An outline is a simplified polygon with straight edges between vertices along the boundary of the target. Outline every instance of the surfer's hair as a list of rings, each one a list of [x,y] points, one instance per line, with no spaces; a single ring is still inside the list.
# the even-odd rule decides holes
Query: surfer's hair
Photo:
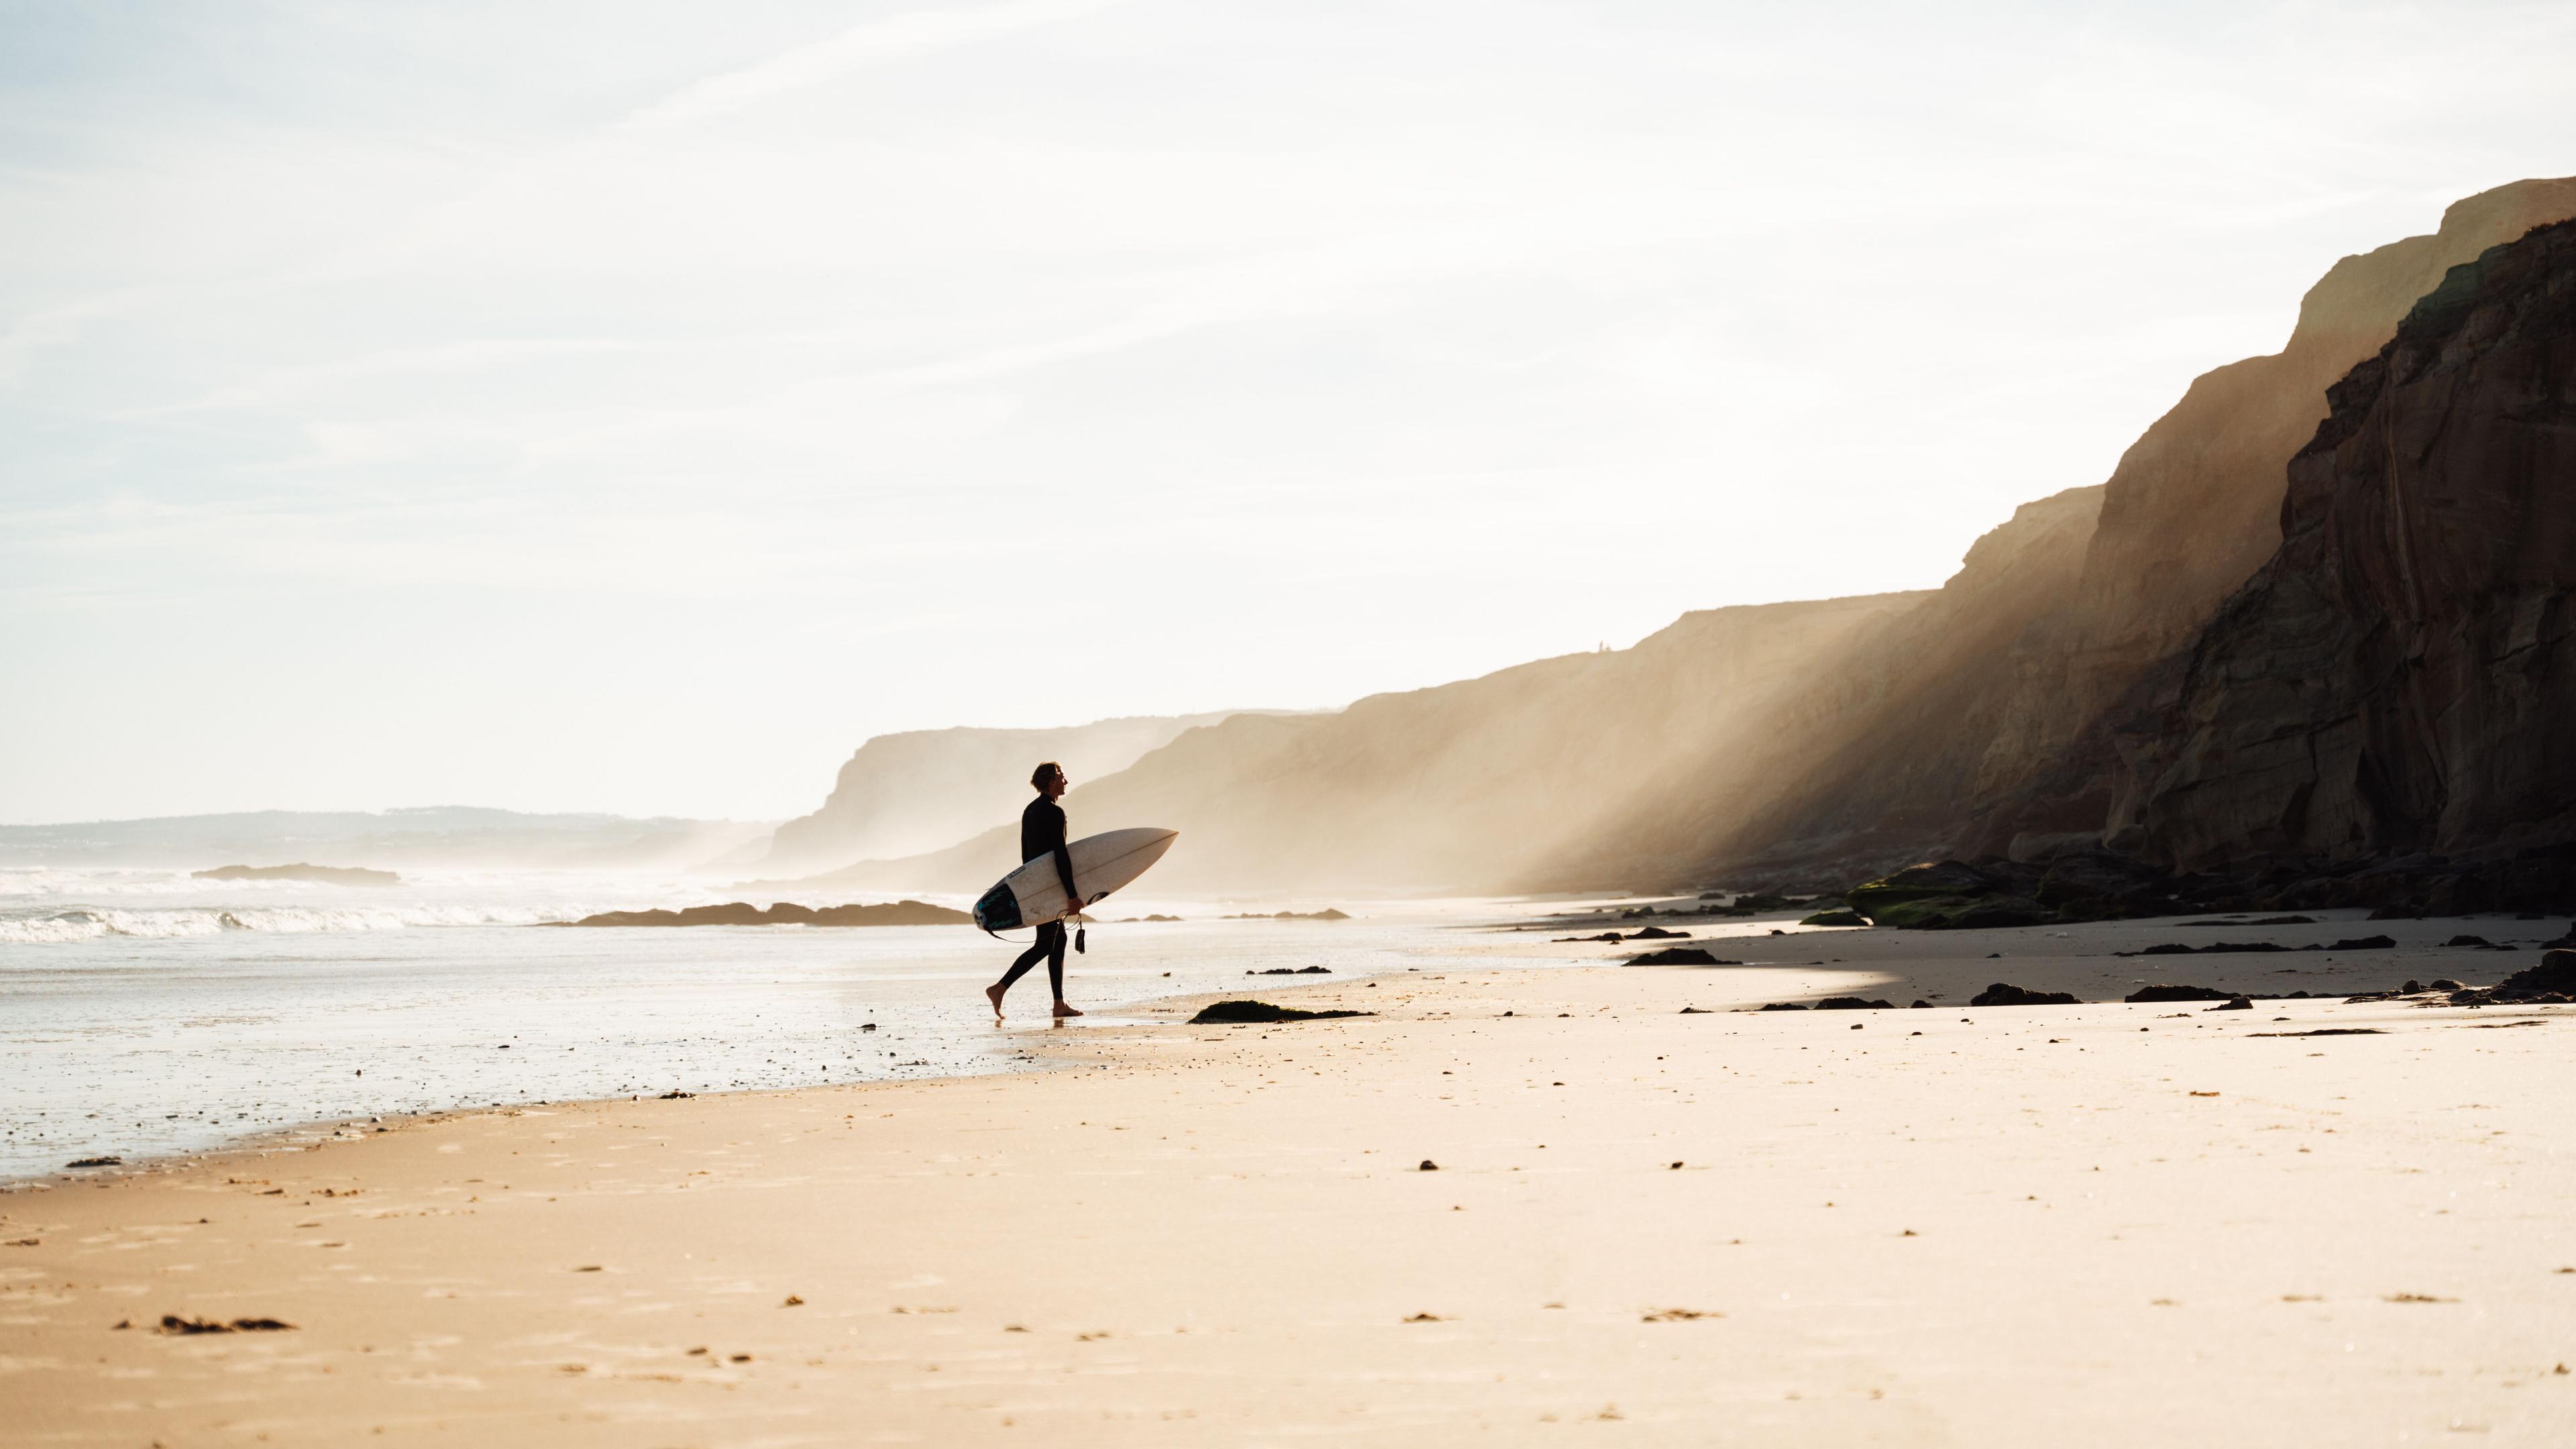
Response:
[[[1040,764],[1032,774],[1031,783],[1033,787],[1042,789],[1050,778],[1062,775],[1061,766],[1056,762],[1051,761]]]

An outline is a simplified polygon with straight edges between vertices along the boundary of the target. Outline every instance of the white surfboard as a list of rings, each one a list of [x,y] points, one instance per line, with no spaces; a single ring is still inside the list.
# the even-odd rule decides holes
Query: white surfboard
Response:
[[[972,912],[975,922],[990,933],[1058,920],[1102,899],[1137,878],[1169,849],[1178,832],[1160,828],[1130,828],[1094,835],[1070,842],[1067,848],[1080,900],[1068,902],[1052,853],[1022,864],[977,900]]]

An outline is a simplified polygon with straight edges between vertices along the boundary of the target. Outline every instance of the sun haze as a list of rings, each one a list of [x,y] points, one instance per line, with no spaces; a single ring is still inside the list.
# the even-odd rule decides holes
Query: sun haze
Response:
[[[799,813],[861,738],[959,723],[1026,728],[1237,707],[1313,708],[1647,635],[1691,608],[1929,587],[2017,503],[2095,481],[2199,371],[2282,345],[2300,292],[2338,257],[2426,229],[2445,203],[2515,177],[2559,175],[2572,19],[2555,6],[2214,6],[1185,5],[1154,0],[1004,0],[916,9],[818,4],[17,9],[0,58],[0,676],[0,821],[445,803],[767,818]]]

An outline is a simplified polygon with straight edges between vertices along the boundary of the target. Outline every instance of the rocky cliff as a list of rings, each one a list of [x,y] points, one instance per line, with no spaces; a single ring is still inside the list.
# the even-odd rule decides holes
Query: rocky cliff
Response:
[[[2410,307],[2453,267],[2542,223],[2576,216],[2576,179],[2519,181],[2449,207],[2438,230],[2339,261],[2308,293],[2284,351],[2208,372],[2131,447],[2106,483],[2031,505],[1980,543],[1948,586],[1858,648],[1845,677],[1826,677],[1788,703],[1753,779],[1770,787],[1710,789],[1675,815],[1680,831],[1648,815],[1624,820],[1566,860],[1556,879],[1567,884],[1623,877],[1702,881],[1853,876],[1946,855],[2039,858],[2099,842],[2126,776],[2113,725],[2173,696],[2187,652],[2227,599],[2278,547],[2285,466],[2327,415],[2326,387],[2386,342]]]
[[[820,810],[781,825],[755,868],[769,872],[801,872],[934,850],[980,832],[996,819],[1015,816],[1028,791],[1029,774],[1040,761],[1057,760],[1077,783],[1115,773],[1195,727],[1217,724],[1230,716],[1222,712],[1179,716],[1126,717],[1051,729],[960,728],[907,732],[870,737],[841,768],[834,788]]]
[[[2389,340],[2400,319],[2453,268],[2540,225],[2576,216],[2576,178],[2520,181],[2472,196],[2447,207],[2437,232],[2400,240],[2336,263],[2304,296],[2292,336],[2281,352],[2220,367],[2194,380],[2182,400],[2128,448],[2106,484],[2100,519],[2072,592],[2018,647],[2021,685],[2007,714],[2029,747],[2020,770],[2001,772],[1977,791],[1956,844],[1964,853],[2040,856],[2099,834],[2123,774],[2109,726],[2146,701],[2169,695],[2184,655],[2224,602],[2277,548],[2284,469],[2327,415],[2326,388]]]
[[[2264,859],[2512,854],[2576,841],[2576,491],[2576,224],[2557,224],[2454,268],[2407,316],[2391,342],[2330,390],[2331,413],[2288,467],[2279,548],[2194,645],[2174,703],[2130,724],[2128,786],[2113,818],[2114,842],[2186,870]]]

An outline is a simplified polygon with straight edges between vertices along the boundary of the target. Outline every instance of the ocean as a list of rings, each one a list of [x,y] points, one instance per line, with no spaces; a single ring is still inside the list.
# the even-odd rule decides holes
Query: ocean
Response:
[[[578,872],[430,872],[391,887],[197,880],[178,870],[0,869],[0,1182],[42,1176],[94,1157],[138,1162],[267,1138],[325,1134],[338,1122],[489,1105],[1008,1071],[1031,1062],[1029,1031],[1048,1029],[1044,966],[1014,987],[1008,1029],[996,1030],[979,994],[1019,950],[967,926],[815,929],[800,926],[572,929],[546,925],[605,910],[709,904],[742,896],[682,877]],[[1341,980],[1438,966],[1570,964],[1576,956],[1482,955],[1488,924],[1565,906],[1474,900],[1351,905],[1352,921],[1217,919],[1226,913],[1316,909],[1331,902],[1208,903],[1118,898],[1096,907],[1087,955],[1068,955],[1068,998],[1108,1021],[1163,996],[1246,989],[1246,972],[1325,965]],[[1119,923],[1150,912],[1182,916],[1180,922]]]

